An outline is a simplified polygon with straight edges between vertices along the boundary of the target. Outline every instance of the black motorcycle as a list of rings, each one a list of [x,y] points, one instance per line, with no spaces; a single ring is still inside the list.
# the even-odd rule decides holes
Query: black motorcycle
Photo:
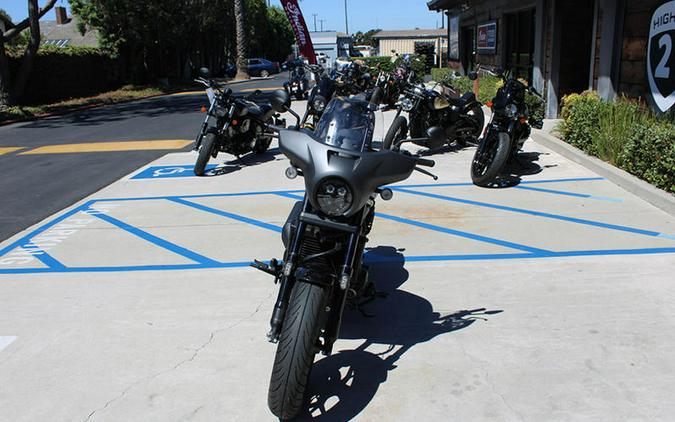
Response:
[[[414,82],[416,76],[411,66],[410,60],[407,56],[402,58],[396,55],[398,64],[392,72],[387,72],[381,69],[379,64],[377,68],[379,72],[375,82],[375,86],[373,90],[371,101],[379,104],[383,104],[390,108],[394,107],[406,88]]]
[[[238,157],[250,152],[261,154],[268,149],[272,139],[272,134],[266,131],[267,125],[285,125],[284,120],[280,118],[268,101],[260,101],[257,92],[245,98],[236,98],[230,88],[222,89],[213,81],[208,79],[209,73],[207,68],[200,69],[201,77],[195,80],[205,86],[210,105],[206,112],[206,116],[196,140],[195,148],[198,152],[198,157],[194,167],[194,173],[198,176],[203,176],[210,157],[216,158],[219,152],[224,152],[232,154]],[[210,125],[212,116],[215,118],[215,126]]]
[[[310,372],[317,351],[329,356],[340,332],[341,320],[346,306],[357,308],[364,298],[375,296],[375,288],[368,276],[368,269],[362,262],[367,237],[373,226],[375,201],[378,194],[384,201],[392,198],[393,192],[384,186],[407,179],[415,169],[430,174],[416,165],[433,166],[434,162],[402,152],[388,151],[374,151],[371,147],[374,125],[374,107],[363,99],[336,97],[327,106],[314,133],[305,129],[279,131],[280,150],[289,158],[291,165],[286,171],[286,176],[292,179],[298,176],[304,177],[305,193],[303,198],[295,203],[282,229],[282,240],[285,250],[282,261],[272,260],[268,263],[256,261],[251,266],[273,275],[280,287],[270,322],[269,341],[278,344],[269,389],[268,404],[273,414],[283,420],[294,418],[301,409]],[[278,110],[285,110],[284,91],[280,91],[275,104]],[[430,129],[429,136],[439,136],[440,130]]]
[[[289,64],[289,68],[291,72],[289,80],[284,83],[284,87],[290,95],[298,100],[306,99],[308,97],[309,85],[308,74],[311,70],[300,61],[296,61]]]
[[[324,70],[322,66],[316,65],[312,65],[309,69],[313,72],[316,83],[310,91],[306,111],[300,122],[301,127],[313,130],[321,117],[327,105],[333,97],[336,91],[337,83],[337,74],[334,72],[329,73]]]
[[[528,109],[525,97],[528,92],[543,101],[541,95],[532,87],[527,86],[517,79],[504,74],[504,71],[488,72],[503,79],[504,85],[498,90],[494,99],[488,103],[493,112],[491,121],[488,125],[485,134],[480,140],[471,164],[471,176],[473,183],[479,186],[487,186],[494,182],[503,170],[509,160],[517,157],[518,151],[522,149],[524,143],[530,136],[532,127],[539,129],[544,125],[542,120],[532,118]]]
[[[384,139],[383,144],[383,149],[389,149],[396,145],[401,139],[405,139],[409,134],[411,138],[423,138],[428,127],[437,126],[443,128],[445,135],[445,141],[440,145],[431,145],[426,141],[415,141],[418,145],[433,149],[454,142],[461,147],[465,146],[467,142],[476,142],[481,133],[484,123],[484,113],[481,104],[472,92],[468,92],[456,99],[432,89],[428,89],[423,85],[412,85],[404,91],[403,97],[399,100],[397,114]],[[409,121],[401,114],[404,110],[408,113]]]

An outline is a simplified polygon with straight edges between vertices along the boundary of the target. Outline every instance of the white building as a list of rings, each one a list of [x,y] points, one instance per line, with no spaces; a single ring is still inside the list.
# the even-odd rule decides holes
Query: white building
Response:
[[[353,41],[351,36],[341,32],[331,31],[318,31],[309,33],[318,59],[321,57],[326,59],[325,64],[332,67],[338,57],[349,57]]]

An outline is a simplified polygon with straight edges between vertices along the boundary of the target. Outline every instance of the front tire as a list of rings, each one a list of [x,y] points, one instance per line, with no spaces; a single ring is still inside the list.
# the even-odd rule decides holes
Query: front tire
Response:
[[[320,286],[303,282],[297,282],[293,287],[284,321],[272,371],[268,395],[268,405],[273,414],[283,420],[291,419],[298,415],[302,407],[311,369],[317,349],[317,342],[321,326],[321,316],[323,312],[326,291]]]
[[[407,134],[407,122],[406,118],[402,116],[399,116],[395,118],[387,132],[382,145],[382,150],[390,150],[395,143],[400,140],[405,138]]]
[[[382,89],[379,86],[374,88],[371,95],[370,102],[372,104],[378,105],[380,104],[382,99],[383,93]]]
[[[510,139],[508,133],[502,132],[490,131],[479,145],[474,155],[471,166],[471,176],[473,183],[479,186],[486,187],[497,178],[505,166],[509,156],[510,146]]]
[[[194,167],[194,174],[198,176],[203,176],[205,172],[205,169],[211,155],[212,155],[215,143],[216,143],[216,135],[213,133],[207,133],[202,140],[199,150],[197,160]]]

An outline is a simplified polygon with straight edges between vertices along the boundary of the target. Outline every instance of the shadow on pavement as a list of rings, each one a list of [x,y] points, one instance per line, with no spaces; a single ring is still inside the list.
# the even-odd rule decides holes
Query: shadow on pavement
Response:
[[[358,415],[373,399],[380,385],[387,380],[389,372],[395,370],[397,362],[403,354],[415,345],[429,341],[438,336],[468,327],[479,319],[486,320],[484,316],[503,312],[499,310],[488,311],[484,309],[465,310],[445,315],[434,312],[432,304],[426,299],[398,288],[408,280],[408,272],[404,267],[404,256],[393,247],[377,247],[366,253],[386,258],[388,262],[371,266],[370,277],[376,284],[378,291],[386,293],[386,297],[376,299],[365,307],[365,311],[373,317],[367,317],[356,311],[345,312],[340,338],[347,339],[363,339],[363,343],[354,350],[344,350],[316,362],[312,370],[309,383],[309,401],[298,420],[327,421],[347,421]],[[365,350],[373,344],[389,346],[386,351],[376,354]]]
[[[277,156],[281,155],[281,151],[277,148],[272,148],[261,154],[252,153],[227,161],[215,168],[206,172],[203,177],[214,177],[227,175],[240,170],[245,167],[253,166],[277,160]]]
[[[550,165],[540,166],[537,162],[541,155],[549,155],[548,153],[532,152],[522,152],[517,155],[515,160],[509,160],[503,171],[495,181],[488,186],[488,188],[499,189],[514,187],[520,184],[523,176],[529,176],[538,174],[547,168],[555,167],[557,165]]]

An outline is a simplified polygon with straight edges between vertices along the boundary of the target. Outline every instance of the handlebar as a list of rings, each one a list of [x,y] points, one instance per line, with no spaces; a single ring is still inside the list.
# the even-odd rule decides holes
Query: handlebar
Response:
[[[433,160],[421,158],[416,158],[418,166],[419,165],[429,167],[434,167],[435,165],[435,161]]]

